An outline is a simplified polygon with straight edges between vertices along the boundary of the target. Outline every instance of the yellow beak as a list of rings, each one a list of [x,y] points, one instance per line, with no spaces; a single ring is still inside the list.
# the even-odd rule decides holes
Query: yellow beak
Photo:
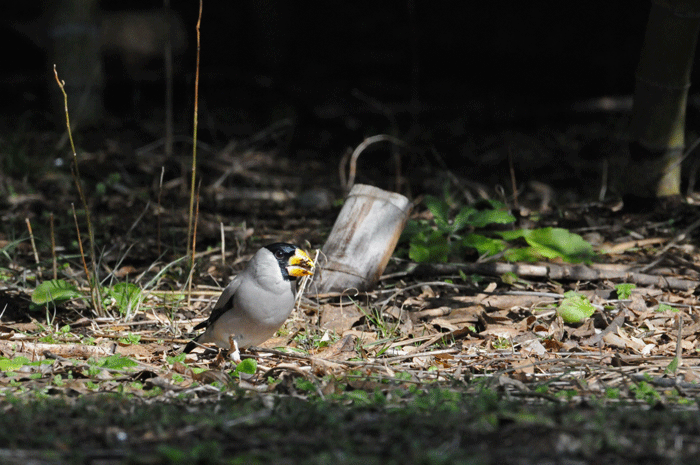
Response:
[[[297,248],[295,253],[288,261],[287,271],[291,277],[299,277],[313,274],[314,263],[305,251]]]

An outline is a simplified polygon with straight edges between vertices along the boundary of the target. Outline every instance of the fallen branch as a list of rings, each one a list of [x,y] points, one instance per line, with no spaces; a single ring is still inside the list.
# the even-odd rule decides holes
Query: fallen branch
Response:
[[[632,267],[621,265],[604,265],[532,264],[481,263],[472,263],[468,264],[420,264],[407,273],[420,276],[431,275],[456,274],[460,271],[470,273],[500,276],[506,273],[514,273],[520,277],[541,278],[556,280],[585,281],[614,280],[646,286],[655,286],[662,288],[689,291],[694,290],[700,283],[696,280],[691,280],[667,276],[647,274],[634,271]]]

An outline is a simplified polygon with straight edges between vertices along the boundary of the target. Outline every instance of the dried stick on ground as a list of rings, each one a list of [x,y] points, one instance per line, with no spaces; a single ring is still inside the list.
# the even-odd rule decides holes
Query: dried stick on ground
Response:
[[[409,274],[420,275],[455,274],[461,271],[471,273],[499,276],[505,273],[514,273],[520,277],[543,278],[557,280],[586,281],[595,281],[607,279],[616,280],[647,286],[687,291],[695,289],[700,283],[699,281],[673,277],[640,273],[628,266],[620,265],[595,265],[539,264],[474,263],[468,264],[421,264],[415,267]]]

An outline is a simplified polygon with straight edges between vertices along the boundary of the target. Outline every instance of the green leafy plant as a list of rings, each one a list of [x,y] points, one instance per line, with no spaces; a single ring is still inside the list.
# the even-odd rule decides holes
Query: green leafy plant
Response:
[[[678,356],[675,356],[667,366],[664,370],[664,374],[667,375],[675,375],[678,369],[679,364],[679,360]]]
[[[662,398],[657,390],[651,384],[644,381],[640,381],[639,383],[630,385],[630,390],[635,396],[638,400],[642,400],[646,402],[651,405],[653,405]]]
[[[241,374],[254,375],[257,370],[257,361],[251,358],[247,358],[238,363],[235,369],[232,374],[234,376],[240,376]]]
[[[84,297],[73,284],[61,279],[54,280],[44,281],[37,286],[32,294],[31,299],[34,305],[33,309],[39,309],[48,304],[59,305],[73,299]]]
[[[184,363],[187,354],[183,353],[173,356],[166,356],[166,361],[171,365],[172,365],[177,362]]]
[[[144,297],[142,291],[136,284],[124,282],[122,283],[118,283],[110,288],[106,289],[106,295],[113,299],[121,315],[131,315],[138,309]]]
[[[661,312],[670,311],[677,312],[680,310],[673,308],[673,307],[669,305],[664,303],[660,303],[657,308],[656,311],[657,312]]]
[[[25,357],[20,356],[10,359],[4,357],[0,357],[0,371],[6,372],[11,371],[15,371],[19,370],[23,366],[28,364],[31,362]]]
[[[138,364],[133,360],[127,357],[117,354],[102,358],[98,365],[101,368],[120,370],[136,367]]]
[[[409,221],[402,236],[402,242],[408,242],[409,249],[408,254],[411,259],[417,262],[447,262],[452,256],[461,255],[466,249],[475,249],[479,255],[491,256],[501,253],[507,261],[533,261],[558,258],[572,263],[588,262],[594,257],[593,247],[579,235],[562,228],[542,228],[530,230],[522,229],[511,231],[482,231],[489,226],[514,223],[515,219],[507,210],[505,205],[494,200],[481,201],[477,204],[464,206],[458,210],[453,207],[447,194],[444,201],[432,196],[426,196],[425,204],[432,215],[432,220]],[[513,245],[518,241],[524,241],[528,247],[517,247]]]
[[[35,289],[31,297],[33,310],[41,309],[50,304],[56,306],[78,298],[85,298],[85,296],[78,290],[76,286],[65,280],[61,279],[55,279],[42,282]],[[135,284],[125,282],[116,284],[110,288],[105,288],[101,294],[110,298],[121,314],[127,316],[131,315],[137,310],[144,298],[141,288]]]
[[[523,238],[529,246],[525,248],[513,248],[505,251],[505,258],[510,261],[533,261],[560,258],[565,261],[574,263],[590,261],[594,254],[593,247],[579,235],[565,229],[549,227],[531,230],[500,231],[495,233],[505,240],[512,241]]]
[[[481,247],[498,252],[506,246],[501,241],[470,235],[463,238],[460,234],[466,229],[482,228],[491,224],[506,224],[514,222],[515,218],[507,212],[503,204],[493,201],[485,201],[483,210],[472,205],[464,206],[453,216],[450,202],[427,195],[424,202],[433,217],[433,221],[411,221],[407,226],[403,236],[404,240],[408,239],[409,245],[409,257],[413,260],[419,262],[446,262],[452,253],[463,247]]]
[[[574,323],[580,323],[584,321],[588,318],[595,312],[595,308],[587,298],[583,295],[572,291],[564,293],[564,299],[559,304],[557,308],[557,312],[562,318],[564,322],[569,324]]]
[[[5,372],[12,372],[20,370],[23,366],[37,366],[47,364],[51,364],[54,362],[51,360],[44,360],[32,362],[27,358],[22,356],[18,356],[12,358],[0,357],[0,371]]]
[[[127,344],[131,345],[133,344],[137,344],[140,342],[141,336],[140,334],[128,333],[125,337],[119,338],[118,341],[123,344]]]

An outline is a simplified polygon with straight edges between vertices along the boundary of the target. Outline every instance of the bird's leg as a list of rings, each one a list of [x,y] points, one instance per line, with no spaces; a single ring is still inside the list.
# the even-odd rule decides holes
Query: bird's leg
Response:
[[[237,364],[241,362],[240,353],[237,342],[234,337],[234,335],[230,335],[229,338],[230,349],[231,351],[229,357]]]

